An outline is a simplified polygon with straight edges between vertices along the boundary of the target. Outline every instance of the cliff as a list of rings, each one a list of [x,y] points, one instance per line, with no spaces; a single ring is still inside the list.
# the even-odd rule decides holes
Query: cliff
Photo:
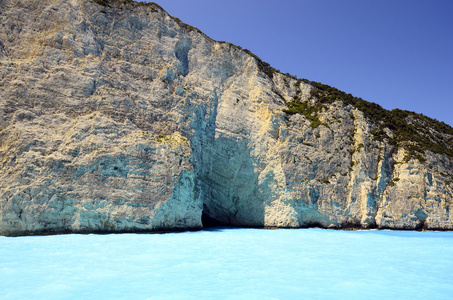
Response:
[[[197,229],[213,224],[254,227],[278,227],[371,228],[453,230],[453,128],[416,113],[398,110],[390,111],[322,84],[280,73],[248,51],[229,43],[212,40],[197,29],[169,15],[158,5],[130,1],[50,0],[0,0],[0,235],[13,235],[76,232],[129,232]]]

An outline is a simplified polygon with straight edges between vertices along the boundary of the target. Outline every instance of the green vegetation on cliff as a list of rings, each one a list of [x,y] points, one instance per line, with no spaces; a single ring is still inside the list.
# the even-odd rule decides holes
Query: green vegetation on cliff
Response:
[[[453,157],[453,128],[445,123],[414,112],[399,109],[387,110],[375,103],[366,101],[361,98],[353,96],[335,88],[318,82],[311,81],[304,79],[298,79],[299,82],[304,82],[312,86],[311,94],[309,100],[315,100],[312,106],[313,101],[307,102],[301,102],[296,92],[296,96],[290,101],[286,103],[287,106],[286,113],[291,114],[299,113],[305,116],[312,121],[312,127],[316,127],[320,125],[317,115],[326,105],[331,104],[336,101],[340,101],[347,105],[351,105],[355,108],[363,112],[364,116],[370,120],[374,125],[372,132],[375,140],[382,140],[387,137],[388,141],[397,147],[402,147],[409,151],[409,158],[414,157],[422,161],[424,160],[423,155],[425,150]],[[391,137],[386,134],[386,128],[392,131],[394,135]]]

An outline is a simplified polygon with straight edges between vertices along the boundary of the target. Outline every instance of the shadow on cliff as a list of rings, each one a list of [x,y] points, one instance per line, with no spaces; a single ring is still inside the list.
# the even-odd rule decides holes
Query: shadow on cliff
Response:
[[[191,144],[193,156],[193,163],[196,170],[196,177],[195,192],[203,204],[202,221],[204,227],[219,226],[264,227],[264,205],[266,193],[258,186],[258,174],[255,170],[256,164],[247,145],[247,139],[228,136],[216,136],[216,125],[218,102],[217,90],[214,90],[208,102],[198,105],[194,110],[194,120],[191,125],[194,133],[191,139]]]
[[[221,137],[216,139],[205,153],[209,155],[205,159],[205,165],[203,169],[199,170],[198,185],[198,191],[203,203],[203,211],[202,218],[203,226],[230,226],[253,227],[264,227],[264,210],[265,194],[258,184],[258,175],[255,171],[255,165],[249,149],[245,141],[238,141],[233,138]]]

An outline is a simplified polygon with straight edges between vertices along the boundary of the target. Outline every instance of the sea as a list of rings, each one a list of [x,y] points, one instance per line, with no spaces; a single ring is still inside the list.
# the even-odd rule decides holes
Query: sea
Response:
[[[453,299],[453,232],[425,232],[374,230],[344,231],[317,229],[246,229],[213,227],[202,231],[158,234],[131,234],[87,235],[75,234],[46,236],[0,237],[0,299],[275,299]]]

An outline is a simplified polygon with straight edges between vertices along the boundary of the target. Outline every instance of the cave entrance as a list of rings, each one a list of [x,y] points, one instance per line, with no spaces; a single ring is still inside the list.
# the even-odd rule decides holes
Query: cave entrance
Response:
[[[202,224],[203,228],[218,227],[227,226],[225,225],[228,225],[223,222],[214,218],[209,214],[209,210],[207,208],[205,204],[203,205],[202,218]]]

